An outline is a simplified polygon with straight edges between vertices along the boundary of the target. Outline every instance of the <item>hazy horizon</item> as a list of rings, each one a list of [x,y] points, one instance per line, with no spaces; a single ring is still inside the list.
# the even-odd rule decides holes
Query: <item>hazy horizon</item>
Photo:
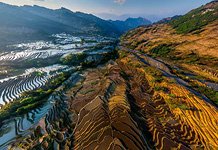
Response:
[[[182,15],[193,9],[198,7],[211,1],[212,0],[203,0],[197,1],[191,0],[180,0],[176,1],[170,0],[166,0],[164,3],[160,0],[153,1],[147,0],[138,0],[137,4],[134,0],[111,0],[107,1],[97,0],[93,0],[92,2],[85,0],[79,0],[81,1],[73,0],[62,0],[64,1],[56,0],[4,0],[0,0],[0,2],[15,5],[21,6],[26,5],[37,5],[53,9],[57,9],[63,7],[64,7],[73,11],[78,11],[93,14],[103,19],[110,20],[108,19],[115,20],[124,20],[130,17],[143,17],[148,19],[152,21],[156,21],[166,17],[169,17],[177,15]]]

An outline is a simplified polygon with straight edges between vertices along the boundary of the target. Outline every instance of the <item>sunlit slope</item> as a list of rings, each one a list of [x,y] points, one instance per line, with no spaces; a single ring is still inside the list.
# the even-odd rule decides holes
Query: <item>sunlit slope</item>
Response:
[[[217,141],[218,136],[217,127],[217,121],[218,113],[217,108],[211,105],[189,91],[184,87],[178,84],[177,82],[170,78],[161,76],[161,72],[153,68],[146,66],[135,57],[132,56],[121,59],[122,64],[125,64],[125,69],[128,74],[131,78],[130,83],[131,85],[135,85],[133,89],[136,101],[142,110],[144,117],[147,118],[147,122],[149,127],[149,131],[153,134],[153,139],[158,149],[167,149],[167,147],[174,147],[181,148],[188,144],[190,148],[204,147],[210,149],[216,149],[218,145]],[[141,58],[146,60],[142,55]],[[182,145],[183,141],[186,144]]]
[[[85,68],[79,72],[70,80],[74,85],[56,92],[52,98],[55,100],[55,104],[45,117],[40,122],[35,129],[30,130],[28,134],[18,138],[11,146],[12,148],[33,149],[100,149],[111,149],[115,150],[120,149],[142,150],[149,149],[166,150],[175,149],[184,150],[197,149],[218,150],[218,81],[217,28],[218,22],[216,18],[217,8],[217,0],[197,9],[184,16],[177,18],[171,22],[163,24],[156,24],[145,27],[140,27],[129,32],[122,36],[118,47],[116,48],[119,55],[116,58],[94,68]],[[190,23],[194,25],[201,15],[204,23],[194,28]],[[204,14],[210,15],[212,17],[207,19]],[[182,33],[178,31],[182,29]]]
[[[163,59],[173,63],[178,64],[187,69],[208,78],[210,78],[214,81],[218,81],[217,77],[218,56],[218,20],[217,16],[218,12],[218,2],[214,1],[191,12],[185,15],[172,20],[168,23],[162,24],[157,24],[147,27],[141,27],[131,31],[122,37],[123,44],[129,47],[129,48],[138,50],[141,52],[149,54],[155,57],[159,57]]]
[[[77,82],[75,86],[66,91],[66,95],[60,92],[55,98],[59,101],[48,114],[45,120],[46,128],[40,125],[42,134],[33,133],[34,136],[24,137],[21,141],[14,144],[19,147],[31,149],[38,147],[49,148],[59,148],[66,149],[70,148],[79,149],[165,149],[212,149],[216,150],[218,147],[218,128],[217,124],[218,120],[218,113],[217,109],[214,105],[195,93],[187,87],[179,83],[180,79],[175,78],[173,75],[169,76],[165,76],[161,69],[153,66],[149,65],[149,60],[143,55],[122,50],[120,53],[120,58],[115,62],[111,61],[104,66],[99,67],[96,69],[89,69],[83,72],[82,79],[78,81],[76,77]],[[34,141],[34,144],[25,144],[29,140]]]

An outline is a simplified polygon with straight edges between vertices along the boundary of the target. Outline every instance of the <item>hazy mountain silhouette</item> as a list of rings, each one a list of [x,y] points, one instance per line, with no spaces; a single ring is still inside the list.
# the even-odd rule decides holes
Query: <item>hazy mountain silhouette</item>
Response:
[[[131,29],[133,29],[142,25],[147,25],[152,24],[152,22],[144,18],[140,17],[138,18],[129,18],[124,21],[118,21],[120,20],[115,21],[111,21],[110,19],[110,22],[114,24],[119,30],[119,31],[123,32],[127,31]]]
[[[67,9],[63,8],[55,10],[45,8],[37,6],[23,6],[21,7],[9,5],[0,2],[0,44],[7,44],[29,40],[46,39],[52,34],[65,32],[71,34],[84,34],[95,35],[95,34],[107,36],[117,36],[122,33],[111,23],[107,21],[101,19],[92,15],[79,12],[73,12]]]
[[[141,18],[130,18],[125,21],[107,21],[97,17],[93,15],[80,12],[73,12],[65,8],[55,9],[55,10],[42,7],[36,5],[32,6],[24,5],[26,6],[17,6],[9,5],[4,3],[0,3],[0,45],[4,45],[21,42],[27,41],[48,39],[52,34],[63,33],[67,33],[75,35],[99,35],[117,37],[127,30],[146,24],[150,24],[151,22],[145,19]]]

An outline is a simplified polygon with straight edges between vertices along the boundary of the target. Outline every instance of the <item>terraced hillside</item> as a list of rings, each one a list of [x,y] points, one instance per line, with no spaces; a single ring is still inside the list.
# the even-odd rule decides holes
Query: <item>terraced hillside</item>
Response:
[[[54,66],[51,71],[50,69],[49,71],[50,73],[43,75],[38,75],[37,72],[33,72],[32,74],[24,74],[18,77],[14,78],[9,78],[6,80],[3,79],[2,81],[0,80],[1,83],[0,84],[1,88],[0,89],[1,96],[0,97],[0,104],[6,104],[13,101],[14,100],[18,99],[21,95],[23,93],[27,91],[31,91],[44,86],[51,78],[57,77],[57,75],[62,71],[66,70],[68,68],[65,66]],[[45,70],[48,68],[44,68]],[[55,72],[51,72],[53,70]],[[59,73],[58,72],[59,70]]]
[[[217,73],[218,67],[218,35],[218,2],[214,1],[192,11],[185,15],[172,20],[169,23],[157,24],[147,27],[141,27],[131,31],[122,37],[122,45],[131,49],[137,50],[139,52],[160,60],[169,66],[172,70],[176,74],[188,82],[199,92],[204,94],[214,101],[218,105],[218,71]]]
[[[5,147],[19,136],[22,136],[29,133],[29,129],[34,128],[37,123],[44,117],[53,106],[53,104],[56,100],[52,95],[57,88],[61,86],[68,88],[72,83],[64,83],[74,77],[72,73],[77,73],[78,71],[88,67],[95,67],[95,66],[105,62],[109,59],[116,57],[116,51],[114,51],[114,46],[116,43],[116,39],[99,36],[95,37],[77,37],[65,33],[61,34],[53,35],[54,40],[48,42],[44,41],[40,41],[29,43],[21,43],[17,45],[9,45],[10,51],[6,51],[0,54],[0,149],[5,149]]]
[[[23,118],[15,119],[14,124],[16,128],[14,138],[9,140],[0,146],[1,149],[7,149],[12,150],[16,149],[27,150],[52,149],[74,149],[78,150],[85,149],[96,149],[100,150],[109,149],[118,150],[116,149],[143,150],[150,149],[165,150],[175,149],[182,150],[199,150],[203,149],[208,150],[218,150],[218,106],[217,45],[217,10],[218,2],[214,1],[193,11],[182,17],[177,17],[173,20],[167,23],[157,24],[145,27],[140,27],[129,32],[122,36],[118,47],[99,48],[91,49],[79,54],[72,54],[64,55],[60,61],[64,64],[70,66],[74,65],[81,66],[68,74],[69,76],[46,97],[50,103],[50,107],[44,112],[40,111],[40,107],[29,112]],[[3,94],[4,100],[14,96],[19,90],[34,87],[37,83],[31,84],[34,77],[30,77],[30,83],[21,87],[19,85],[17,90],[12,90],[11,94]],[[39,116],[31,127],[26,130],[24,120],[33,120],[37,113]],[[200,18],[205,19],[195,28],[189,29]],[[10,126],[3,126],[3,134],[8,131]],[[10,85],[7,89],[14,89]],[[13,80],[8,82],[16,82]],[[19,83],[23,81],[16,81]]]
[[[75,85],[65,92],[60,92],[56,99],[60,99],[60,103],[58,102],[37,127],[29,136],[23,137],[13,144],[11,148],[20,147],[24,149],[38,149],[36,148],[52,149],[147,149],[218,149],[218,125],[218,112],[217,107],[202,95],[186,85],[186,82],[172,73],[170,69],[166,70],[167,66],[158,61],[136,52],[123,49],[120,53],[120,58],[115,61],[111,61],[105,65],[101,66],[95,69],[88,69],[81,72],[81,78],[75,78]]]

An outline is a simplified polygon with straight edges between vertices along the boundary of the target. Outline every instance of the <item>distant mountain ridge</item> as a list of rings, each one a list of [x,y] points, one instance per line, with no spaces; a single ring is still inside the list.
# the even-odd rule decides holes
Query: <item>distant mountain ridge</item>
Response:
[[[71,11],[64,8],[59,9],[55,10],[49,9],[43,7],[35,6],[21,6],[21,7],[9,5],[8,4],[0,3],[0,23],[1,21],[0,28],[0,45],[4,44],[8,44],[16,42],[20,42],[28,40],[33,40],[44,39],[48,38],[52,34],[54,34],[63,32],[71,34],[84,34],[95,35],[95,34],[107,36],[118,36],[121,34],[119,31],[114,25],[107,21],[101,19],[92,15],[77,12],[75,13]]]
[[[128,30],[143,24],[147,24],[151,22],[141,18],[132,19],[134,18],[127,19],[126,21],[107,21],[97,17],[93,15],[80,12],[73,12],[65,8],[55,9],[50,9],[36,5],[32,6],[25,5],[23,6],[16,6],[3,3],[0,2],[0,46],[10,44],[29,41],[36,40],[40,40],[49,39],[51,34],[66,33],[76,35],[98,35],[114,37],[118,37],[124,32]]]
[[[115,21],[110,20],[110,22],[116,26],[121,32],[124,32],[138,27],[144,25],[148,25],[152,24],[152,22],[144,18],[140,17],[136,18],[129,18],[124,21],[117,20]]]
[[[22,9],[23,10],[31,13],[38,16],[46,18],[51,20],[74,28],[76,33],[79,31],[79,32],[99,34],[107,34],[110,36],[115,36],[120,34],[118,30],[110,23],[91,14],[87,14],[80,12],[72,12],[72,11],[62,7],[62,8],[54,10],[34,5],[35,6],[23,6]]]

